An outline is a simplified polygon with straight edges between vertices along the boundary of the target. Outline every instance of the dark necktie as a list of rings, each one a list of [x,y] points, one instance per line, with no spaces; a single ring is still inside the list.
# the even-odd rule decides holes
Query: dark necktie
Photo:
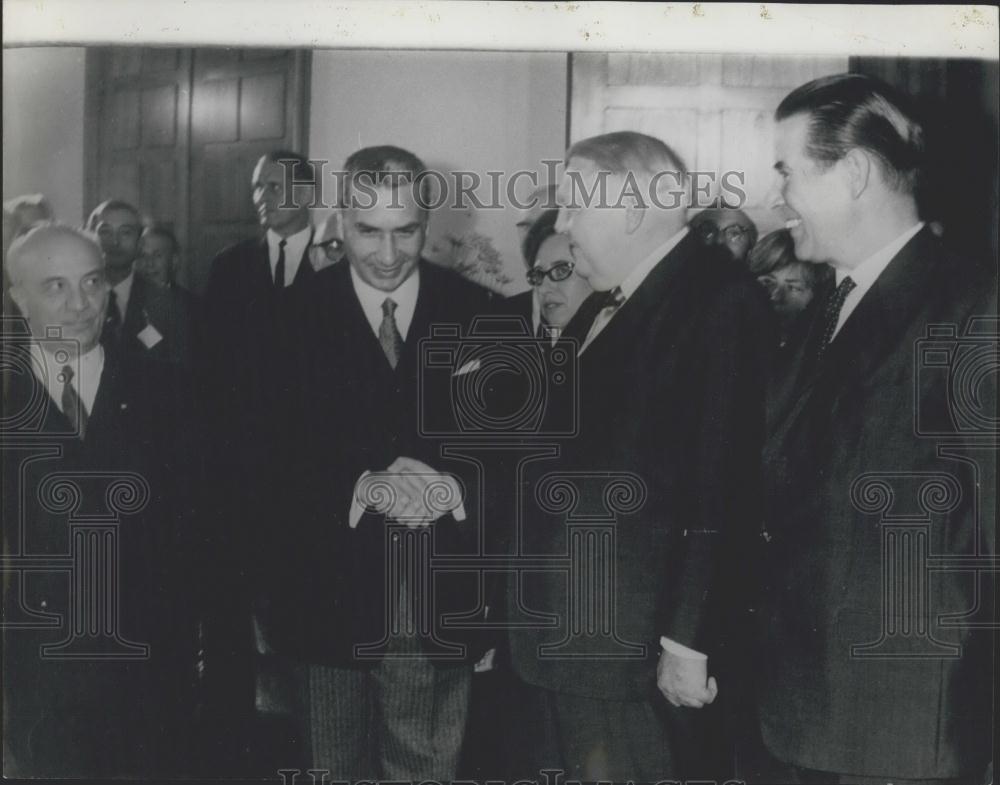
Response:
[[[61,406],[63,413],[69,421],[74,432],[82,441],[85,437],[88,416],[81,399],[71,383],[75,373],[70,365],[64,365],[57,379],[64,385],[61,396]]]
[[[108,297],[108,302],[105,320],[102,330],[102,342],[114,346],[119,342],[122,326],[122,315],[117,300],[117,295],[114,289],[111,289]]]
[[[846,298],[857,285],[849,276],[844,278],[831,294],[824,307],[823,316],[823,327],[817,347],[814,362],[818,363],[824,355],[831,341],[839,319],[840,313]]]
[[[279,254],[275,268],[274,279],[274,285],[275,289],[280,290],[285,287],[285,253],[286,239],[282,239],[279,243]]]
[[[391,298],[386,298],[382,305],[383,319],[379,328],[379,341],[391,367],[395,370],[403,347],[403,340],[397,326],[394,315],[397,305]]]

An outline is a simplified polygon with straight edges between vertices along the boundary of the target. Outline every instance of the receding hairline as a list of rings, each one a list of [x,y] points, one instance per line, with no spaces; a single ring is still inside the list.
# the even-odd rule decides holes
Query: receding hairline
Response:
[[[91,250],[100,267],[104,268],[104,258],[98,241],[87,232],[68,225],[66,224],[39,224],[28,232],[15,240],[8,251],[6,265],[12,285],[17,286],[23,279],[24,266],[30,260],[38,257],[48,243],[67,239]]]

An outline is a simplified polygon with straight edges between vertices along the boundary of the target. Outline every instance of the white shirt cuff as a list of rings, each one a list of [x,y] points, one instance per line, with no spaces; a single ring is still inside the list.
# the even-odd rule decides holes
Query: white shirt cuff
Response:
[[[664,636],[660,636],[660,645],[666,651],[676,656],[688,659],[703,660],[708,660],[707,655],[689,648],[670,639]]]

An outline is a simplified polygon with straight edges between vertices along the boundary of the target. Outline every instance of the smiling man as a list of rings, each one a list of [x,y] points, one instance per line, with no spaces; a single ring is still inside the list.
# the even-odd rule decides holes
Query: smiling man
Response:
[[[429,217],[420,179],[426,167],[413,153],[394,146],[362,148],[348,158],[340,210],[345,260],[318,273],[307,306],[309,372],[303,405],[294,497],[302,502],[301,515],[286,515],[269,551],[276,573],[262,630],[270,648],[294,667],[303,712],[298,716],[310,767],[329,770],[331,779],[453,780],[468,712],[472,664],[483,652],[468,646],[465,657],[437,658],[436,642],[454,640],[455,631],[442,629],[442,614],[476,608],[476,584],[441,576],[425,588],[403,583],[386,558],[386,524],[403,520],[413,526],[433,526],[435,549],[450,551],[476,531],[475,482],[464,482],[461,492],[452,475],[463,471],[441,453],[439,441],[422,435],[419,403],[451,407],[450,390],[426,387],[420,342],[431,337],[433,325],[465,325],[489,308],[487,290],[422,258]],[[387,517],[356,501],[368,473],[374,473],[397,501]],[[430,483],[456,491],[448,513],[428,508],[425,493]],[[364,656],[358,650],[376,644],[387,640],[386,650]],[[390,628],[390,618],[400,618],[399,635]],[[426,617],[415,618],[415,607],[426,608]]]
[[[764,742],[774,756],[792,767],[794,781],[805,783],[982,783],[989,755],[993,671],[991,632],[960,624],[972,608],[992,620],[991,591],[980,592],[971,576],[951,570],[934,575],[927,604],[891,600],[920,586],[893,569],[889,520],[927,521],[927,550],[936,555],[995,552],[995,448],[969,448],[981,433],[952,424],[965,408],[952,398],[953,370],[934,373],[917,364],[918,348],[932,326],[965,337],[972,316],[996,317],[996,273],[950,254],[921,220],[916,197],[925,163],[923,133],[900,95],[876,79],[847,73],[809,82],[789,94],[778,107],[775,153],[780,192],[775,201],[801,260],[833,266],[837,285],[828,287],[787,374],[775,387],[764,465],[771,587],[760,620],[764,645],[759,717]],[[970,381],[969,400],[996,415],[995,359],[992,381]],[[913,480],[934,477],[954,487],[946,502],[932,501]],[[886,509],[874,509],[863,483],[874,475]],[[947,451],[919,425],[938,422],[933,431],[952,434]],[[996,353],[996,337],[983,334],[982,349]]]
[[[192,512],[197,509],[197,451],[191,448],[195,429],[186,382],[176,370],[143,355],[124,365],[116,351],[99,343],[109,291],[102,252],[93,237],[77,229],[57,224],[41,224],[14,242],[7,259],[14,297],[30,328],[29,365],[3,363],[4,440],[21,446],[2,454],[2,525],[6,553],[57,556],[71,553],[74,534],[72,520],[96,514],[101,522],[115,521],[114,582],[107,599],[115,614],[104,617],[96,604],[81,603],[80,587],[90,592],[85,576],[76,573],[76,590],[65,572],[56,569],[21,573],[3,597],[5,619],[21,618],[26,613],[49,616],[54,624],[3,629],[4,760],[12,777],[95,778],[174,777],[193,770],[187,745],[194,708],[190,677],[195,663],[196,552],[189,537]],[[78,624],[105,634],[112,628],[118,643],[139,642],[150,645],[142,657],[124,660],[106,654],[45,657],[41,648],[71,641],[70,621],[82,611]],[[147,497],[117,520],[106,513],[117,509],[111,482],[120,482],[128,489],[129,477],[141,477]],[[61,475],[72,488],[72,511],[57,504],[45,485]],[[16,360],[19,338],[4,334]]]

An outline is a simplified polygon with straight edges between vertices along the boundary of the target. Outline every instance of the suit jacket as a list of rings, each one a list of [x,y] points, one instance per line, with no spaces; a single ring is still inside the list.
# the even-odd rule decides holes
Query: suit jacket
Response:
[[[279,292],[274,289],[266,237],[260,237],[229,246],[214,257],[203,301],[202,334],[195,357],[205,431],[210,440],[208,459],[212,482],[211,505],[213,525],[213,609],[205,630],[208,705],[222,728],[253,716],[255,671],[252,602],[258,576],[266,570],[270,554],[262,545],[262,535],[288,515],[292,466],[297,447],[292,427],[304,372],[301,333],[302,302],[317,274],[305,251],[292,284]],[[233,741],[232,755],[241,756],[242,741]]]
[[[270,649],[305,661],[361,668],[375,663],[355,658],[354,646],[380,641],[386,628],[386,527],[382,516],[366,513],[354,530],[348,526],[348,514],[356,482],[364,471],[384,471],[399,455],[418,459],[435,469],[455,473],[465,485],[468,520],[459,524],[449,514],[432,524],[434,554],[478,554],[479,491],[474,466],[441,455],[442,439],[423,435],[420,406],[452,407],[452,368],[429,369],[421,342],[430,339],[434,325],[454,325],[465,329],[473,316],[486,310],[489,300],[486,290],[440,267],[421,260],[419,293],[403,351],[395,370],[390,366],[355,293],[346,260],[317,274],[306,309],[309,371],[301,404],[295,409],[304,415],[295,432],[302,435],[290,496],[298,501],[295,512],[264,533],[270,568],[258,593],[259,614]],[[464,644],[476,639],[441,627],[443,613],[477,610],[482,601],[476,574],[439,576],[432,587],[434,631],[442,640]],[[481,653],[476,647],[467,646],[466,660]]]
[[[186,365],[190,364],[197,335],[199,311],[196,299],[191,294],[179,287],[160,288],[139,275],[135,274],[122,324],[122,339],[126,344],[117,350],[149,355],[153,358]],[[148,327],[152,327],[160,337],[148,332],[149,340],[145,342],[139,337]]]
[[[655,667],[661,634],[699,650],[714,653],[717,636],[711,627],[722,580],[720,564],[728,543],[752,539],[766,367],[771,341],[766,303],[758,286],[740,266],[688,236],[658,263],[579,358],[579,434],[563,443],[561,457],[526,473],[521,493],[527,510],[517,542],[520,554],[550,558],[573,553],[567,524],[613,518],[613,533],[586,535],[576,544],[609,548],[599,565],[590,557],[576,559],[596,570],[591,579],[614,575],[593,608],[602,608],[595,623],[614,628],[606,635],[587,633],[588,617],[575,632],[566,618],[576,610],[588,614],[585,577],[570,593],[566,588],[575,578],[553,569],[522,574],[519,591],[509,593],[508,612],[513,620],[550,615],[553,626],[510,630],[513,666],[527,682],[556,691],[615,700],[645,698],[655,693]],[[554,472],[576,485],[577,495],[545,492],[545,475]],[[605,488],[609,473],[627,476],[632,485],[617,492]],[[543,511],[536,500],[547,495],[559,512]],[[544,656],[538,655],[542,646],[555,646]]]
[[[766,525],[771,539],[766,570],[771,579],[761,620],[763,641],[760,709],[763,739],[777,758],[807,768],[861,775],[918,779],[944,779],[982,773],[990,750],[991,632],[941,624],[942,615],[974,613],[976,621],[993,618],[991,596],[969,571],[949,570],[927,573],[917,550],[911,552],[914,573],[886,573],[882,556],[905,536],[900,528],[891,544],[883,515],[926,531],[911,541],[931,556],[994,553],[995,444],[970,448],[982,437],[956,419],[965,403],[996,413],[996,397],[955,402],[948,384],[970,315],[996,314],[995,281],[947,253],[928,229],[922,230],[896,255],[836,335],[819,365],[809,370],[803,358],[815,348],[822,314],[818,315],[787,377],[775,386],[765,453]],[[920,349],[930,324],[952,325],[954,340],[943,342],[945,363]],[[907,609],[889,603],[893,591],[917,591],[921,586],[927,606]],[[987,333],[969,341],[996,352],[996,336]],[[986,392],[973,375],[964,378],[978,396]],[[881,640],[883,626],[894,633],[879,646],[852,650]],[[932,499],[923,483],[931,482],[943,496]]]
[[[191,445],[197,424],[190,409],[179,406],[191,393],[178,371],[141,356],[125,363],[108,350],[98,390],[82,442],[28,366],[16,361],[4,367],[4,403],[5,427],[2,458],[4,551],[17,557],[66,558],[71,552],[70,519],[117,512],[117,634],[125,641],[150,646],[144,660],[43,658],[39,648],[69,639],[71,628],[70,585],[84,577],[56,568],[5,574],[4,619],[12,627],[3,633],[3,673],[5,774],[26,777],[169,776],[191,771],[188,732],[196,698],[196,632],[201,540],[195,524],[198,502],[197,449]],[[148,490],[148,502],[130,507],[130,490],[113,491],[115,479],[124,472],[140,477]],[[28,337],[7,343],[4,356],[27,358]],[[61,474],[75,491],[63,495],[44,484]]]

